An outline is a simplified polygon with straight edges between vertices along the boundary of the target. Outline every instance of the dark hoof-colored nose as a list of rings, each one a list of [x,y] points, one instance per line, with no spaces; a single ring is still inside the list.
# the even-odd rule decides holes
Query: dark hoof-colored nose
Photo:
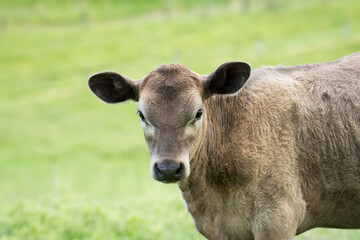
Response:
[[[184,167],[182,163],[175,162],[174,160],[166,159],[161,162],[154,165],[155,170],[156,180],[167,183],[174,182],[176,182],[180,180],[182,176],[184,171],[183,172]]]

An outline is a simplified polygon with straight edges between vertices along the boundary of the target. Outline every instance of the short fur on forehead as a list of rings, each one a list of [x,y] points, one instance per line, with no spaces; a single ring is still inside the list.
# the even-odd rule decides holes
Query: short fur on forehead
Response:
[[[148,74],[143,80],[140,85],[140,93],[144,88],[149,88],[149,90],[164,92],[169,91],[185,91],[189,90],[194,87],[201,91],[203,86],[201,80],[198,75],[180,64],[170,63],[172,64],[165,64],[161,65],[156,69]]]
[[[154,124],[159,125],[171,125],[174,127],[179,127],[186,123],[193,114],[192,108],[194,108],[194,103],[196,96],[200,96],[200,100],[203,91],[202,86],[202,82],[199,76],[183,66],[179,64],[170,64],[168,65],[162,65],[147,75],[143,80],[140,86],[141,98],[143,98],[143,102],[148,109],[147,114],[149,119],[153,121]]]

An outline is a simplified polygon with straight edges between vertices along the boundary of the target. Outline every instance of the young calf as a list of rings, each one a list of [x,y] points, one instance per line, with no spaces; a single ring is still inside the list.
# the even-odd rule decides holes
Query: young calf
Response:
[[[98,97],[109,104],[130,100],[138,101],[138,112],[151,157],[151,176],[156,180],[166,183],[177,182],[198,230],[208,239],[225,239],[286,240],[293,239],[295,235],[315,227],[360,228],[360,52],[333,62],[289,67],[266,67],[251,71],[250,64],[237,61],[225,63],[208,76],[202,76],[178,64],[162,65],[140,80],[133,80],[114,72],[101,72],[90,77],[89,86]]]

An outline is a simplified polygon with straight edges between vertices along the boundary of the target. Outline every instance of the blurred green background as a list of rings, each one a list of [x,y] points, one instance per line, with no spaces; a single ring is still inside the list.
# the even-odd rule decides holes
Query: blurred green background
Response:
[[[87,80],[90,74],[110,68],[132,78],[141,78],[162,63],[178,62],[201,74],[208,74],[223,62],[237,59],[249,62],[255,68],[264,65],[289,65],[328,61],[348,55],[360,50],[360,0],[223,0],[112,0],[108,1],[0,0],[0,239],[88,239],[204,239],[196,231],[176,185],[166,185],[153,181],[149,175],[149,157],[136,114],[136,103],[131,102],[112,106],[102,103],[88,89]],[[316,229],[299,236],[296,240],[315,239],[360,239],[360,231]]]

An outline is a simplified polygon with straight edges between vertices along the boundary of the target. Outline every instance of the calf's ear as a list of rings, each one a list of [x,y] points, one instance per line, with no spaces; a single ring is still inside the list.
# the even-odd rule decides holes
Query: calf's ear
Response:
[[[251,71],[251,67],[248,63],[239,61],[228,62],[223,64],[217,68],[214,72],[207,76],[204,76],[203,82],[204,86],[204,98],[208,98],[214,94],[231,94],[237,92],[245,83],[249,77]]]
[[[108,103],[117,103],[131,99],[131,100],[138,101],[139,82],[125,77],[115,72],[107,71],[101,72],[95,74],[90,77],[88,83],[90,88],[94,94],[102,100]]]

